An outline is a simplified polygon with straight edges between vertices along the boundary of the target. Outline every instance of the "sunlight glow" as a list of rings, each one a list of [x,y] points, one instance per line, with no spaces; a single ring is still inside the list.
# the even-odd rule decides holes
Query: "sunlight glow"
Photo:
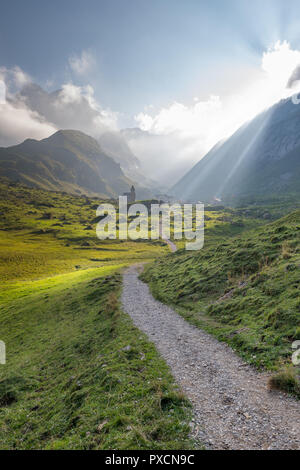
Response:
[[[6,89],[5,82],[1,80],[0,81],[0,104],[4,104],[6,101]]]
[[[294,94],[299,90],[287,88],[287,84],[293,72],[300,63],[300,51],[291,49],[290,44],[286,41],[279,41],[262,54],[261,67],[257,70],[255,80],[246,88],[234,91],[231,95],[223,98],[218,96],[210,96],[207,101],[199,101],[196,97],[190,106],[175,102],[168,107],[163,108],[156,114],[147,112],[138,114],[135,118],[141,129],[159,135],[177,134],[183,138],[194,137],[195,141],[192,145],[197,147],[205,153],[219,141],[232,135],[241,125],[255,117],[259,113],[281,100]]]

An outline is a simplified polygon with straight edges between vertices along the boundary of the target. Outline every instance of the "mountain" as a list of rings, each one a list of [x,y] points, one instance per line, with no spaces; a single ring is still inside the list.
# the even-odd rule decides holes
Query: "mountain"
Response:
[[[39,114],[41,118],[50,123],[58,129],[79,129],[83,132],[96,138],[105,154],[113,158],[121,167],[124,174],[130,179],[139,182],[139,184],[145,187],[155,187],[155,183],[145,177],[139,160],[131,150],[124,136],[118,131],[112,131],[108,122],[105,112],[95,108],[85,94],[82,93],[75,98],[71,90],[66,87],[49,93],[36,84],[32,83],[28,83],[15,95],[9,97],[13,105],[18,106],[25,105],[31,110]]]
[[[138,128],[125,128],[120,131],[121,135],[125,138],[130,148],[134,154],[138,156],[141,163],[142,172],[150,178],[156,181],[160,187],[159,192],[167,192],[171,185],[175,184],[178,180],[191,166],[197,162],[198,158],[191,155],[195,152],[190,150],[196,146],[196,139],[189,137],[184,137],[175,132],[163,134],[158,134]],[[192,157],[192,164],[190,159]]]
[[[101,146],[105,152],[113,157],[121,166],[124,171],[136,171],[140,169],[140,163],[137,157],[133,154],[128,145],[126,141],[122,136],[120,132],[113,131],[109,131],[102,134],[99,140]]]
[[[215,198],[230,202],[238,202],[241,198],[257,196],[261,198],[272,196],[279,196],[289,194],[300,195],[300,106],[294,105],[289,98],[280,102],[264,112],[238,130],[234,135],[224,142],[218,144],[183,177],[171,190],[176,197],[185,200],[202,200],[206,202],[214,200]]]
[[[99,139],[100,145],[107,155],[111,156],[117,163],[119,163],[125,175],[129,178],[135,181],[146,190],[146,188],[150,188],[156,193],[160,187],[155,181],[145,176],[140,160],[137,157],[131,150],[122,132],[114,131],[108,131],[103,133]]]
[[[29,139],[18,145],[6,148],[0,148],[0,176],[35,187],[52,190],[64,191],[72,193],[79,193],[104,197],[115,197],[126,191],[133,182],[124,175],[120,165],[104,152],[97,141],[91,137],[79,131],[69,130],[61,130],[49,137],[40,141]]]

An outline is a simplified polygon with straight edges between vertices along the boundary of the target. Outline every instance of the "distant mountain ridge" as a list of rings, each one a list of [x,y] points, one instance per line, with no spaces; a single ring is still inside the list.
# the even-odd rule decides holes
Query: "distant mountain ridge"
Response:
[[[224,142],[218,144],[183,177],[171,190],[174,195],[183,200],[202,200],[206,202],[217,198],[227,201],[238,201],[241,197],[256,196],[262,197],[274,195],[295,194],[300,194],[300,106],[295,106],[290,99],[280,102],[240,128],[234,135]]]
[[[133,184],[132,180],[125,176],[118,162],[106,154],[95,139],[79,131],[71,130],[60,130],[48,138],[40,141],[29,139],[20,144],[6,148],[0,148],[0,176],[6,177],[11,180],[21,182],[28,185],[45,189],[62,191],[107,197],[116,197],[126,191]]]
[[[64,99],[65,89],[59,89],[52,92],[48,92],[35,83],[30,83],[25,85],[17,95],[9,98],[16,106],[25,103],[27,107],[37,113],[44,119],[58,129],[78,129],[85,133],[94,137],[99,143],[101,148],[107,156],[111,157],[120,165],[123,172],[129,179],[138,182],[140,186],[156,190],[157,184],[145,176],[145,171],[142,170],[141,163],[135,154],[131,150],[124,135],[122,135],[121,131],[113,130],[105,123],[105,116],[99,110],[94,108],[84,94],[79,95],[78,100],[73,99],[69,100]]]
[[[118,163],[119,163],[124,174],[131,179],[137,182],[142,186],[149,188],[154,192],[159,192],[160,184],[145,176],[140,160],[136,156],[131,150],[122,132],[107,131],[100,136],[98,140],[102,149]]]

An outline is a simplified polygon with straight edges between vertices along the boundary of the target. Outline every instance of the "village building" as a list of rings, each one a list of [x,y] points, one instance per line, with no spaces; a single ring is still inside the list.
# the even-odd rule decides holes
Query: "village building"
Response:
[[[132,203],[135,202],[136,198],[135,187],[132,185],[130,192],[126,192],[122,194],[127,197],[127,201],[128,203]]]

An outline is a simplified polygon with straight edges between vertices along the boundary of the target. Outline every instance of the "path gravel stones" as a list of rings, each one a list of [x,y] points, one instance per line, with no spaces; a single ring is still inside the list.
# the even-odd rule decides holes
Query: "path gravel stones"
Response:
[[[241,360],[232,349],[201,330],[189,324],[171,308],[155,300],[149,291],[149,287],[137,278],[142,266],[132,266],[124,272],[122,300],[124,310],[129,314],[138,328],[146,333],[171,368],[174,378],[194,406],[194,418],[192,424],[193,434],[209,449],[245,449],[265,450],[300,449],[300,402],[278,392],[270,392],[267,387],[268,375],[259,373]]]
[[[159,226],[159,230],[160,236],[170,248],[171,252],[175,252],[177,251],[177,247],[175,243],[168,239],[168,238],[164,233],[162,229],[162,222],[160,219]]]

